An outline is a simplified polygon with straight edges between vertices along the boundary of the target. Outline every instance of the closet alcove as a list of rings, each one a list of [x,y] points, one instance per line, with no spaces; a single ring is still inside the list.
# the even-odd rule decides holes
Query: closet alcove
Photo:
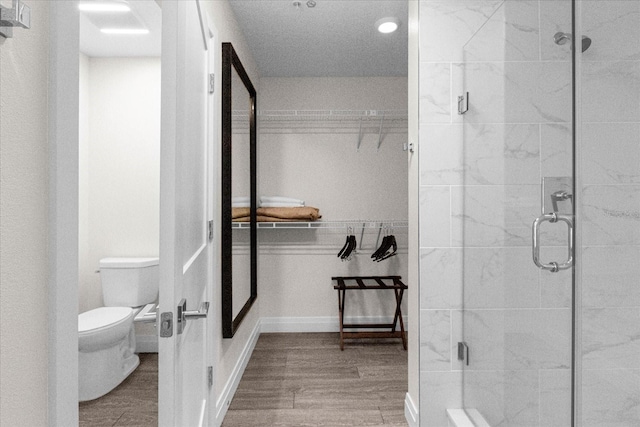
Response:
[[[258,278],[260,312],[263,332],[290,331],[292,325],[307,325],[298,331],[329,331],[338,320],[337,299],[331,280],[331,276],[378,275],[407,275],[407,110],[407,79],[403,77],[262,77],[260,81],[258,111],[258,196],[284,196],[304,200],[306,205],[318,208],[322,216],[321,220],[308,222],[258,222]],[[394,315],[394,301],[387,293],[375,291],[364,295],[354,294],[345,316],[374,322]],[[397,237],[398,255],[377,263],[371,258],[385,235],[392,233]],[[347,262],[337,256],[348,234],[356,235],[356,251]],[[242,222],[233,227],[247,227]]]

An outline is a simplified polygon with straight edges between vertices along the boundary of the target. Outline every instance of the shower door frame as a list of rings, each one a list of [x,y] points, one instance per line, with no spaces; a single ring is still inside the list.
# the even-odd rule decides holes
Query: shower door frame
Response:
[[[577,55],[578,49],[575,49],[575,43],[572,43],[571,55],[572,71],[572,144],[573,206],[574,230],[573,237],[573,257],[571,302],[572,318],[571,357],[571,427],[576,427],[582,425],[581,414],[578,410],[579,406],[577,402],[580,397],[581,383],[578,373],[581,358],[577,356],[577,352],[581,351],[578,338],[579,337],[578,328],[581,326],[577,301],[580,297],[578,284],[580,280],[581,242],[581,219],[579,214],[582,210],[577,207],[581,205],[581,198],[578,189],[582,187],[579,174],[577,150],[578,128],[577,124],[581,118],[577,105],[581,105],[578,98],[580,92],[577,87],[580,74],[579,63]],[[577,19],[577,0],[571,0],[571,34],[582,36],[582,31]]]

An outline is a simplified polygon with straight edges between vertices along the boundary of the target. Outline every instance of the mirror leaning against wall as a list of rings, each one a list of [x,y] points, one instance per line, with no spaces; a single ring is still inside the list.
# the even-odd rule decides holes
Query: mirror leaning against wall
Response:
[[[224,338],[232,338],[257,297],[257,278],[256,169],[256,91],[231,43],[222,43],[222,50],[222,187],[222,231],[221,235],[222,255],[222,326]]]

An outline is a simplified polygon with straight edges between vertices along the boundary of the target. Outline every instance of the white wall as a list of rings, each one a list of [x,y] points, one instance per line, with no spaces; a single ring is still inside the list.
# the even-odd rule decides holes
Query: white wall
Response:
[[[407,110],[407,77],[332,77],[328,78],[316,77],[283,78],[278,77],[261,77],[260,110],[303,110],[318,109],[322,110],[331,109],[384,109]]]
[[[0,425],[31,426],[47,425],[48,375],[48,244],[48,113],[47,85],[49,48],[48,30],[49,2],[31,2],[31,30],[15,29],[14,38],[6,39],[0,37],[0,287],[0,333],[2,344],[0,348]],[[10,6],[10,2],[2,1],[3,5]]]
[[[348,133],[329,130],[312,122],[305,128],[289,129],[285,124],[280,128],[263,125],[260,131],[258,174],[260,194],[288,196],[305,200],[307,205],[319,208],[324,221],[359,220],[407,220],[407,164],[403,144],[407,139],[406,131],[385,134],[379,152],[377,148],[378,134],[369,128],[357,152],[358,127]],[[259,298],[261,315],[273,322],[302,317],[321,317],[337,320],[337,294],[333,287],[331,276],[348,275],[400,275],[407,279],[406,229],[393,230],[403,251],[400,255],[379,263],[372,262],[370,255],[376,248],[377,230],[369,230],[362,239],[358,228],[353,233],[363,248],[352,261],[342,262],[337,256],[348,234],[346,228],[337,230],[259,230],[260,257],[259,278]],[[260,110],[407,110],[407,78],[261,78]],[[365,295],[352,295],[346,309],[346,316],[389,316],[393,314],[392,295],[387,292],[372,292]]]
[[[99,269],[99,259],[106,257],[131,256],[158,256],[159,228],[160,106],[160,58],[88,58],[81,56],[81,75],[80,194],[80,263],[79,310],[83,312],[103,305],[99,275],[95,271]]]

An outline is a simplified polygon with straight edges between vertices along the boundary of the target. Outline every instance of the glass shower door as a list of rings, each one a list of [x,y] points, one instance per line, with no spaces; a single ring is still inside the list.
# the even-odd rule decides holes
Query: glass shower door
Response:
[[[553,36],[559,32],[572,32],[571,2],[564,0],[539,1],[468,2],[471,8],[483,3],[487,18],[463,47],[463,63],[453,65],[453,95],[458,104],[457,119],[462,141],[462,180],[451,191],[451,246],[459,248],[462,276],[461,309],[452,313],[453,343],[457,366],[462,373],[462,403],[468,414],[482,416],[490,426],[570,426],[572,402],[573,252],[571,248],[574,222],[573,125],[573,73],[571,43],[558,44]]]

